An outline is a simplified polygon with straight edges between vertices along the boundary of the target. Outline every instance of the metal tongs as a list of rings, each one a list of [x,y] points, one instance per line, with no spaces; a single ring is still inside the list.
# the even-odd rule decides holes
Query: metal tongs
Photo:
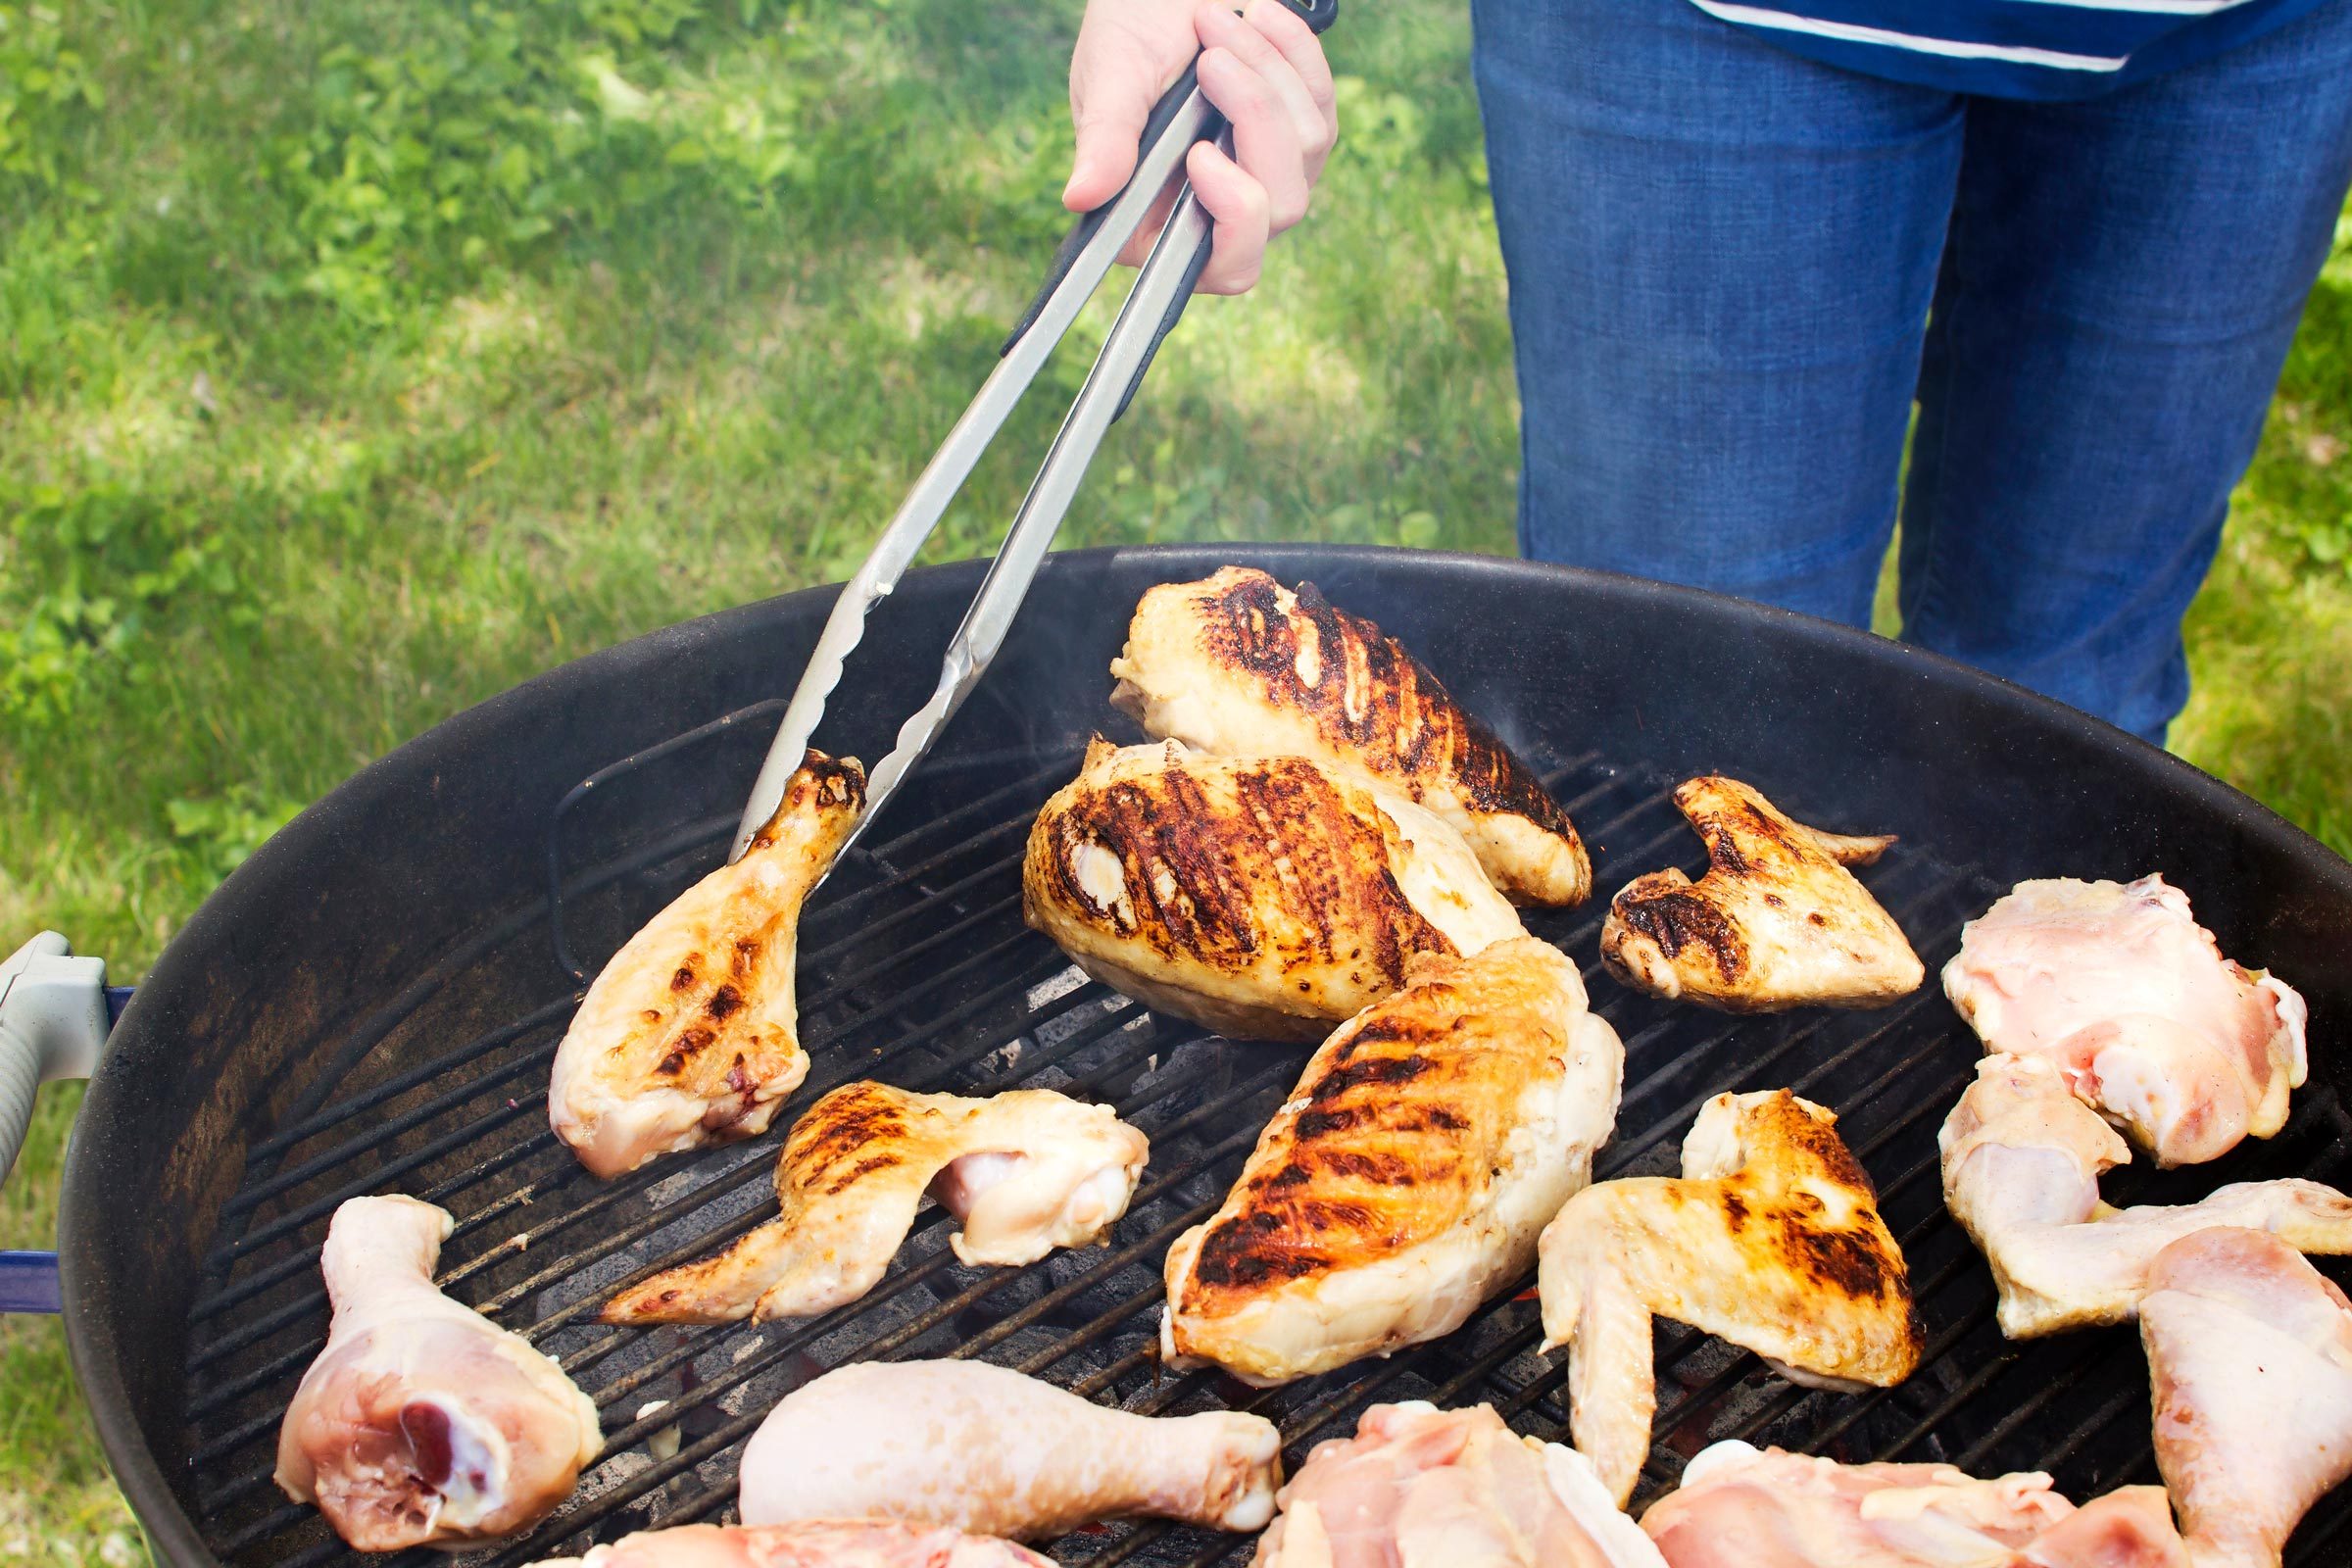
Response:
[[[851,652],[860,643],[869,608],[891,593],[976,464],[1182,165],[1193,143],[1227,134],[1224,119],[1204,98],[1190,66],[1146,122],[1134,174],[1117,195],[1081,218],[1057,251],[1047,280],[1001,352],[1000,362],[930,461],[867,558],[840,594],[764,760],[729,851],[731,864],[780,807],[790,775],[800,765]],[[1212,224],[1187,180],[1017,512],[982,585],[946,649],[940,678],[930,698],[901,725],[894,748],[868,774],[865,810],[841,848],[845,853],[921,760],[994,660],[1103,436],[1131,402],[1156,350],[1180,317],[1211,254]],[[1338,0],[1284,0],[1319,33],[1336,19]]]

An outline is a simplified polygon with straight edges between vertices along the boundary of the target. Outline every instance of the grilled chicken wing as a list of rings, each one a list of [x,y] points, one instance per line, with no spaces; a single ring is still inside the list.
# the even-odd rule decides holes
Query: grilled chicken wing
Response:
[[[880,1281],[927,1192],[962,1223],[952,1249],[967,1264],[1020,1265],[1035,1262],[1053,1249],[1081,1247],[1100,1239],[1123,1212],[1150,1152],[1146,1138],[1109,1109],[1046,1091],[1011,1091],[985,1100],[914,1093],[861,1081],[824,1095],[791,1129],[775,1170],[780,1215],[713,1256],[665,1271],[625,1292],[604,1309],[604,1321],[615,1323],[710,1322],[813,1316],[860,1298]]]
[[[630,1534],[615,1544],[593,1546],[583,1558],[552,1559],[532,1568],[1054,1568],[1050,1560],[1011,1543],[946,1529],[886,1520],[820,1520],[755,1528],[693,1525]]]
[[[1103,1407],[1008,1369],[967,1360],[853,1364],[830,1372],[787,1396],[754,1434],[741,1463],[741,1513],[746,1524],[864,1516],[903,1519],[1021,1540],[1058,1535],[1092,1520],[1140,1515],[1167,1517],[1213,1529],[1254,1532],[1270,1518],[1280,1474],[1278,1434],[1259,1416],[1218,1411],[1174,1418],[1148,1417]]]
[[[1406,988],[1345,1023],[1311,1058],[1290,1100],[1265,1130],[1222,1209],[1178,1240],[1167,1255],[1163,1359],[1177,1365],[1213,1360],[1253,1384],[1278,1383],[1446,1335],[1533,1263],[1538,1232],[1589,1176],[1592,1154],[1614,1126],[1624,1052],[1608,1022],[1590,1012],[1577,967],[1535,937],[1496,942],[1469,959],[1417,958]]]
[[[1110,664],[1113,704],[1134,715],[1150,734],[1215,754],[1298,757],[1364,771],[1447,821],[1464,835],[1494,883],[1519,900],[1549,905],[1578,904],[1591,894],[1591,860],[1574,828],[1534,773],[1480,722],[1463,711],[1430,671],[1371,622],[1336,610],[1308,583],[1292,593],[1260,570],[1228,565],[1202,581],[1155,586],[1139,601],[1123,654]]]
[[[1489,1405],[1446,1412],[1422,1401],[1373,1406],[1362,1415],[1355,1437],[1322,1442],[1277,1496],[1281,1512],[1259,1542],[1252,1568],[1664,1568],[1655,1546],[1607,1496],[1585,1458],[1570,1448],[1515,1436]]]
[[[2006,1337],[2025,1338],[2130,1319],[2147,1287],[2148,1271],[2158,1253],[2177,1239],[2217,1225],[2274,1232],[2291,1247],[2314,1252],[2352,1252],[2352,1199],[2313,1181],[2290,1179],[2227,1185],[2193,1205],[2110,1208],[2098,1197],[2099,1174],[2130,1159],[2129,1148],[2103,1120],[2068,1092],[2060,1071],[2045,1058],[1996,1054],[1980,1061],[1977,1077],[1938,1132],[1945,1203],[1986,1257],[1999,1293],[1998,1322]]]
[[[1197,755],[1176,742],[1118,749],[1097,738],[1076,780],[1047,801],[1029,836],[1023,874],[1025,914],[1090,975],[1159,1009],[1246,1039],[1310,1040],[1403,984],[1405,961],[1417,953],[1467,954],[1523,931],[1515,910],[1491,887],[1458,833],[1418,807],[1354,775],[1298,758],[1240,759]]]
[[[1650,1321],[1653,1314],[1685,1322],[1753,1350],[1790,1379],[1818,1388],[1892,1387],[1910,1374],[1921,1354],[1905,1262],[1876,1206],[1871,1181],[1834,1131],[1834,1114],[1785,1091],[1716,1096],[1700,1112],[1682,1149],[1683,1178],[1626,1178],[1594,1185],[1572,1198],[1541,1236],[1539,1281],[1547,1348],[1569,1345],[1571,1415],[1575,1440],[1621,1504],[1630,1495],[1646,1452],[1655,1404]]]
[[[795,979],[798,924],[803,901],[829,867],[863,807],[863,773],[856,760],[834,760],[812,750],[790,779],[778,810],[736,863],[710,873],[668,906],[618,951],[592,983],[556,1054],[550,1093],[551,1125],[592,1172],[608,1178],[665,1153],[764,1133],[777,1104],[806,1077],[808,1061],[798,1041]]]
[[[596,1407],[553,1362],[520,1339],[440,1294],[431,1274],[453,1220],[442,1208],[398,1196],[351,1199],[336,1209],[320,1258],[332,1314],[327,1344],[302,1379],[281,1425],[274,1480],[295,1501],[314,1501],[348,1544],[371,1552],[506,1535],[534,1523],[564,1500],[603,1446]]]
[[[2109,1118],[2164,1166],[2211,1160],[2248,1137],[2271,1138],[2286,1121],[2289,1091],[2306,1080],[2305,1004],[2293,988],[2222,957],[2216,938],[2193,920],[2187,896],[2153,875],[2129,884],[2065,879],[2024,882],[1964,928],[1961,949],[1942,971],[1945,993],[1991,1052],[2045,1057],[2061,1069],[2071,1090]]]
[[[1695,885],[1676,867],[1639,876],[1615,896],[1601,934],[1601,957],[1613,975],[1637,989],[1740,1012],[1779,1010],[1806,1004],[1866,1007],[1884,1005],[1921,986],[1925,970],[1897,924],[1844,866],[1875,861],[1894,838],[1837,836],[1793,822],[1751,787],[1724,776],[1701,776],[1677,788],[1674,801],[1705,842],[1711,866]]]

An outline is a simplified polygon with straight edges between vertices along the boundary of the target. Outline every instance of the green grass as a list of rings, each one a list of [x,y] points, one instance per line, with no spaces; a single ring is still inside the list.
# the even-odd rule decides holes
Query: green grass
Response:
[[[980,378],[1056,238],[1068,139],[1061,74],[1075,8],[951,0],[810,8],[769,0],[99,1],[50,8],[0,1],[0,936],[55,925],[133,979],[221,874],[288,813],[401,739],[549,665],[666,622],[845,573]],[[1069,521],[1069,543],[1277,536],[1509,549],[1516,448],[1502,294],[1457,4],[1398,0],[1353,13],[1334,40],[1347,130],[1313,216],[1248,299],[1196,305]],[[2316,300],[2219,569],[2191,618],[2199,688],[2180,748],[2350,850],[2352,631],[2352,257],[2340,257]],[[0,1560],[112,1561],[132,1551],[51,1323],[0,1322]],[[1098,308],[932,547],[942,560],[989,550],[1104,324]],[[0,1194],[0,1247],[47,1244],[58,1158],[76,1090],[50,1089],[24,1163]]]

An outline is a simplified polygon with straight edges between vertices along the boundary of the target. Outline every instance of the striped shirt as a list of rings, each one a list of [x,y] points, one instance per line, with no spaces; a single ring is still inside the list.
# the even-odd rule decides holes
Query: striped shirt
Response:
[[[1795,53],[1857,72],[1952,91],[2030,99],[2077,99],[2095,95],[2208,58],[2283,24],[2325,4],[2351,0],[1692,0],[1701,10]]]

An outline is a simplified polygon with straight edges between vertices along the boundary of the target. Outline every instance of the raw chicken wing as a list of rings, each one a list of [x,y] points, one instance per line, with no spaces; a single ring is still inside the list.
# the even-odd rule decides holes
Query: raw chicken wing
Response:
[[[1683,1178],[1629,1178],[1597,1184],[1573,1197],[1541,1236],[1539,1280],[1546,1348],[1569,1346],[1571,1421],[1576,1443],[1619,1503],[1630,1497],[1647,1449],[1654,1403],[1651,1315],[1679,1320],[1753,1350],[1792,1381],[1824,1388],[1890,1387],[1910,1375],[1921,1351],[1904,1258],[1880,1215],[1870,1180],[1834,1130],[1834,1114],[1785,1090],[1714,1097],[1701,1111],[1683,1145]]]
[[[327,1344],[299,1384],[280,1430],[274,1480],[295,1501],[314,1501],[346,1543],[368,1552],[500,1536],[526,1528],[562,1503],[603,1445],[595,1406],[546,1355],[435,1290],[431,1275],[452,1218],[439,1207],[398,1196],[350,1199],[334,1214],[320,1259],[332,1314]]]
[[[533,1568],[1054,1568],[1050,1560],[1011,1543],[937,1527],[871,1519],[815,1521],[754,1528],[694,1525],[631,1534],[615,1544],[593,1546],[584,1558],[553,1559]]]
[[[2073,1092],[2103,1113],[2164,1166],[2211,1160],[2249,1136],[2271,1138],[2286,1121],[2289,1092],[2304,1083],[2306,1007],[2298,994],[2274,976],[2252,974],[2221,955],[2216,938],[2193,920],[2187,896],[2153,875],[2129,884],[2063,879],[2024,882],[1963,929],[1963,945],[1942,972],[1945,993],[1991,1052],[2040,1056],[2059,1066]]]
[[[630,1170],[661,1154],[764,1133],[778,1103],[805,1078],[808,1063],[797,1038],[795,980],[798,924],[803,901],[825,873],[863,807],[863,773],[856,760],[834,760],[812,750],[790,779],[778,810],[735,864],[711,872],[670,904],[617,952],[592,983],[556,1055],[550,1093],[551,1125],[592,1172],[607,1177]]]
[[[1492,1294],[1529,1269],[1541,1228],[1589,1178],[1592,1154],[1613,1130],[1624,1052],[1608,1022],[1590,1012],[1578,969],[1553,947],[1529,936],[1495,943],[1470,958],[1417,958],[1407,988],[1345,1023],[1310,1060],[1292,1097],[1265,1130],[1222,1209],[1177,1241],[1167,1256],[1162,1360],[1174,1366],[1213,1360],[1253,1384],[1279,1383],[1451,1333]]]
[[[1458,833],[1424,809],[1355,774],[1298,758],[1237,759],[1194,754],[1176,742],[1118,749],[1097,738],[1076,780],[1046,802],[1028,839],[1023,875],[1025,915],[1092,976],[1152,1006],[1233,1036],[1310,1041],[1403,984],[1406,961],[1417,953],[1467,954],[1523,931],[1516,911],[1490,884]]]
[[[1145,1136],[1104,1107],[1045,1091],[1011,1091],[985,1100],[915,1093],[860,1081],[824,1095],[791,1129],[775,1170],[781,1214],[711,1257],[665,1271],[623,1293],[604,1309],[605,1322],[710,1322],[812,1316],[857,1299],[878,1284],[928,1192],[962,1222],[950,1246],[966,1264],[1027,1265],[1054,1249],[1090,1245],[1123,1213],[1150,1152]]]
[[[1373,623],[1334,608],[1307,582],[1293,593],[1260,569],[1227,566],[1201,581],[1154,586],[1139,602],[1122,655],[1112,662],[1113,704],[1134,715],[1153,738],[1173,738],[1201,751],[1239,756],[1296,756],[1367,773],[1443,818],[1464,835],[1493,882],[1517,900],[1551,905],[1578,904],[1591,894],[1591,860],[1573,826],[1535,774],[1485,726],[1462,710],[1429,670]]]
[[[1280,1476],[1278,1434],[1262,1417],[1218,1411],[1172,1418],[1148,1417],[1101,1406],[1017,1372],[970,1360],[854,1364],[828,1373],[784,1397],[754,1435],[742,1458],[740,1507],[747,1525],[852,1516],[894,1518],[1022,1540],[1055,1536],[1093,1520],[1141,1515],[1166,1517],[1212,1529],[1254,1532],[1269,1520]]]
[[[1873,862],[1894,842],[1893,837],[1844,837],[1798,825],[1744,782],[1704,775],[1678,786],[1674,801],[1707,845],[1710,867],[1695,885],[1677,867],[1638,876],[1615,897],[1601,934],[1601,957],[1614,976],[1637,989],[1740,1012],[1780,1010],[1807,1004],[1864,1007],[1882,1006],[1921,986],[1925,970],[1899,927],[1845,866]]]

